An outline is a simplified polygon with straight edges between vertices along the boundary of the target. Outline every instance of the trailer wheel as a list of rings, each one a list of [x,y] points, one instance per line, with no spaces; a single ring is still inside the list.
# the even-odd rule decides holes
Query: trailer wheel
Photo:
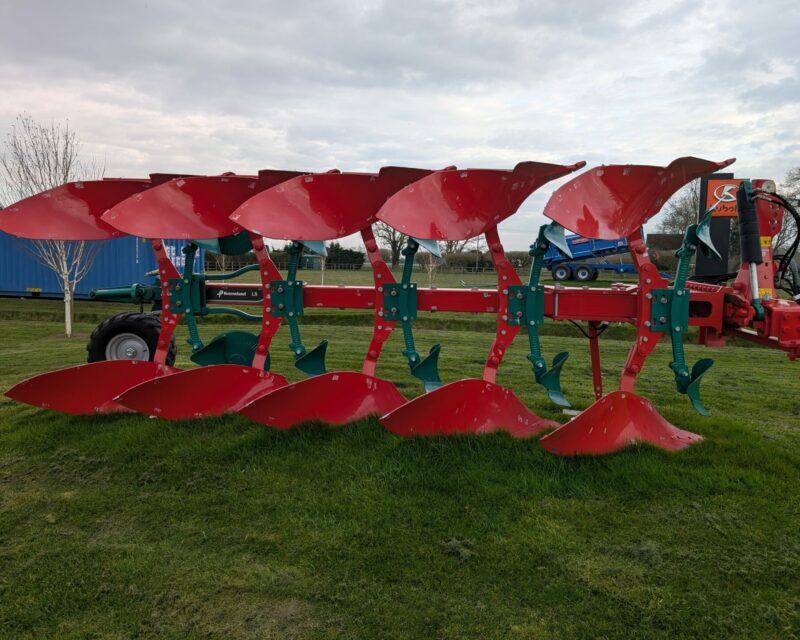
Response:
[[[589,281],[593,279],[593,274],[595,271],[593,268],[587,265],[578,265],[574,270],[574,277],[577,281],[581,282],[585,282]]]
[[[572,272],[571,268],[567,265],[558,265],[552,268],[552,274],[553,280],[558,281],[563,281],[568,280],[572,278]]]
[[[593,272],[592,278],[590,278],[594,281],[598,280],[600,274],[600,270],[598,269],[594,269]]]
[[[87,344],[88,362],[95,362],[107,360],[133,360],[152,361],[157,348],[161,327],[161,321],[157,316],[138,312],[123,312],[105,319],[93,331]],[[171,340],[166,360],[167,366],[173,366],[177,349],[174,336]]]

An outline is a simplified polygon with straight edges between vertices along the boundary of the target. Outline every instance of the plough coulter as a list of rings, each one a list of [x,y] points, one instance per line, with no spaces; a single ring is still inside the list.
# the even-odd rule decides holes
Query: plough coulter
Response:
[[[339,425],[375,413],[385,428],[401,436],[477,433],[505,430],[520,438],[548,431],[539,441],[547,450],[560,455],[609,453],[640,441],[673,451],[703,439],[671,424],[635,390],[636,378],[659,340],[668,336],[672,346],[671,370],[677,390],[702,414],[708,414],[700,395],[700,383],[713,361],[687,362],[683,347],[686,329],[696,326],[700,344],[720,348],[730,336],[783,350],[794,360],[800,353],[800,299],[781,298],[774,283],[787,258],[773,261],[772,238],[780,231],[785,209],[798,216],[768,180],[743,181],[737,196],[743,262],[732,285],[693,282],[688,276],[695,252],[716,253],[709,231],[712,210],[687,229],[672,282],[664,278],[649,258],[640,229],[684,184],[732,164],[685,157],[666,166],[610,165],[583,170],[555,191],[543,212],[552,221],[531,234],[532,268],[524,282],[506,258],[498,228],[539,186],[584,169],[584,162],[567,165],[521,162],[511,170],[446,168],[439,170],[385,167],[376,173],[262,171],[255,175],[201,176],[154,174],[145,180],[112,179],[66,184],[23,200],[0,212],[0,230],[25,238],[101,240],[128,234],[148,239],[157,258],[159,283],[96,291],[98,299],[153,303],[153,315],[121,314],[104,322],[92,338],[106,340],[90,363],[50,372],[22,381],[7,392],[8,397],[35,406],[78,415],[130,410],[170,420],[236,413],[274,428],[286,429],[310,420]],[[527,338],[532,378],[557,406],[570,406],[559,381],[568,353],[544,354],[538,333],[544,320],[586,322],[595,402],[564,425],[537,416],[509,389],[496,384],[496,374],[511,343],[523,329]],[[487,313],[496,317],[495,334],[480,377],[445,382],[439,372],[440,344],[421,350],[414,337],[414,321],[421,311]],[[540,282],[545,255],[552,247],[570,257],[564,230],[597,239],[627,238],[639,282],[601,288],[550,286]],[[438,254],[440,241],[466,239],[484,235],[497,277],[497,290],[423,289],[413,281],[415,260],[420,249]],[[321,308],[371,309],[375,322],[360,371],[329,371],[326,362],[327,340],[313,346],[302,341],[302,318],[308,309]],[[373,272],[373,286],[311,286],[297,278],[303,252],[325,253],[325,242],[359,233]],[[617,389],[604,393],[598,337],[609,323],[629,323],[637,331]],[[376,366],[386,341],[394,329],[402,330],[403,355],[424,393],[408,401],[391,381],[376,376]],[[192,266],[199,246],[223,254],[255,253],[256,263],[227,274],[193,273]],[[408,236],[399,282],[382,259],[372,226],[380,220]],[[259,333],[229,330],[203,343],[196,318],[222,312],[257,322]],[[286,324],[294,365],[308,377],[292,384],[269,367],[276,332]],[[186,323],[195,368],[175,369],[173,334],[179,321]],[[166,255],[163,239],[187,239],[185,267],[180,273]],[[283,274],[271,259],[265,238],[287,240],[289,266]],[[230,280],[250,271],[258,273],[259,284],[230,284]],[[222,279],[237,305],[226,307],[219,294]],[[247,305],[261,307],[260,315],[244,311]],[[149,322],[148,334],[136,323]]]

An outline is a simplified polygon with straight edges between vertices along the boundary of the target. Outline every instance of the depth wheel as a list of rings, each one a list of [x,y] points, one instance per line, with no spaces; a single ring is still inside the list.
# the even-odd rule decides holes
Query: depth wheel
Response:
[[[87,344],[87,362],[95,362],[109,360],[129,360],[152,361],[157,349],[161,328],[161,320],[156,316],[138,312],[123,312],[110,317],[101,322],[93,331]],[[174,336],[171,340],[166,360],[167,366],[173,366],[177,350]]]

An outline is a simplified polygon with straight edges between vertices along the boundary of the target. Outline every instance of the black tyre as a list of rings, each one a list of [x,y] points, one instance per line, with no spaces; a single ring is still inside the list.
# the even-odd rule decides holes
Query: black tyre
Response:
[[[569,265],[562,264],[552,267],[552,274],[553,280],[558,281],[563,281],[568,280],[572,278],[572,271]]]
[[[93,331],[87,344],[88,362],[123,359],[152,361],[157,349],[161,328],[161,321],[157,316],[133,311],[116,314],[102,321]],[[170,366],[174,364],[177,349],[174,336],[171,340],[165,364]]]
[[[589,281],[593,279],[593,275],[595,271],[591,266],[585,265],[578,265],[573,269],[574,279],[580,282],[585,282]]]

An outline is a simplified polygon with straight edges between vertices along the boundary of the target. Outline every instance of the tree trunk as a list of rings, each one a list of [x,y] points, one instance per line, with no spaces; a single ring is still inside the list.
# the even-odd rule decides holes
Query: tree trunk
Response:
[[[64,279],[64,296],[65,338],[71,338],[73,334],[74,306],[73,303],[73,286],[68,277]]]
[[[396,267],[399,265],[402,246],[401,244],[392,244],[390,248],[391,252],[391,267]]]

